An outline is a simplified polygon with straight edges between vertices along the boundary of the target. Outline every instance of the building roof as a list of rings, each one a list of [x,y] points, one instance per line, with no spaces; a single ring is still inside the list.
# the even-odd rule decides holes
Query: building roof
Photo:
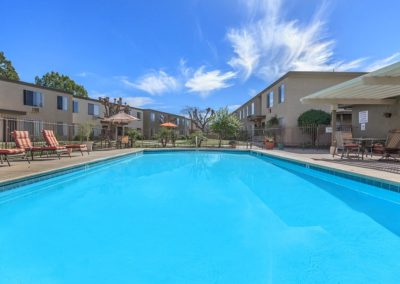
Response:
[[[330,87],[309,95],[301,99],[301,103],[319,104],[342,105],[369,104],[394,104],[398,100],[395,98],[400,96],[400,62],[391,65],[339,84]]]
[[[190,120],[191,119],[182,115],[175,114],[161,111],[152,109],[142,109],[142,111],[147,112],[145,111],[150,112],[155,112],[163,114],[170,115],[186,119]]]
[[[70,92],[69,92],[59,89],[47,87],[45,87],[31,83],[26,82],[22,81],[8,79],[6,78],[1,78],[0,76],[0,81],[2,81],[16,84],[21,85],[37,88],[38,88],[46,90],[58,92],[67,94],[72,95],[74,94]]]
[[[281,77],[276,80],[261,91],[253,97],[244,103],[234,111],[232,112],[235,112],[241,108],[245,105],[249,103],[257,97],[262,95],[263,93],[272,88],[280,82],[288,77],[301,76],[313,77],[314,76],[331,76],[333,75],[338,77],[339,76],[361,76],[368,73],[364,72],[347,72],[325,71],[289,71]]]

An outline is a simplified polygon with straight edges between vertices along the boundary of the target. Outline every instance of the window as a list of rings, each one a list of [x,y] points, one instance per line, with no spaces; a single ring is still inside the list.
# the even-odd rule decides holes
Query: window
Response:
[[[59,136],[64,137],[62,136],[67,136],[68,129],[68,125],[62,122],[57,122],[56,135]]]
[[[141,119],[141,113],[139,112],[138,111],[136,117],[139,119]]]
[[[251,104],[251,115],[254,115],[255,113],[255,105],[253,101]]]
[[[90,115],[99,116],[99,106],[94,104],[89,103],[88,106],[88,114]]]
[[[153,123],[155,120],[155,113],[151,112],[153,113],[150,113],[150,119]]]
[[[249,114],[249,106],[247,106],[246,109],[246,118]]]
[[[23,93],[23,101],[24,105],[36,107],[43,107],[43,95],[42,93],[26,90],[24,90]]]
[[[60,110],[67,111],[68,109],[68,97],[62,96],[57,96],[57,109]]]
[[[278,89],[279,95],[278,99],[278,103],[283,103],[285,100],[285,93],[284,84],[281,84]]]
[[[240,109],[239,111],[239,115],[238,113],[239,119],[242,119],[242,113]]]
[[[160,122],[163,123],[165,122],[165,116],[162,114],[159,115],[160,119]]]
[[[73,106],[72,104],[73,108],[73,113],[78,113],[79,111],[79,105],[78,101],[74,100],[73,101]]]
[[[273,94],[272,90],[269,94],[268,92],[267,99],[267,108],[272,108],[273,106]]]

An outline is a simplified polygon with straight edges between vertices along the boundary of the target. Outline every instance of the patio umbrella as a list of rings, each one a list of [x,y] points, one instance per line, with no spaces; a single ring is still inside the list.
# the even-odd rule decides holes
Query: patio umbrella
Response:
[[[108,122],[112,124],[128,124],[133,121],[139,120],[139,119],[122,111],[114,115],[104,119],[103,121]]]
[[[133,121],[139,120],[141,120],[137,118],[122,111],[112,116],[103,119],[103,122],[107,122],[111,124],[118,125],[122,125],[120,126],[126,125]],[[117,136],[117,129],[116,127],[115,136],[116,138]],[[124,129],[123,127],[123,131],[124,133]]]
[[[165,123],[164,123],[159,126],[170,128],[175,128],[178,126],[176,124],[169,122]]]

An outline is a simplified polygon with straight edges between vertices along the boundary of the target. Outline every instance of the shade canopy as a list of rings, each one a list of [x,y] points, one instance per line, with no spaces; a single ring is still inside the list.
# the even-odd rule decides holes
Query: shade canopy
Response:
[[[400,97],[400,62],[391,65],[356,78],[333,86],[314,93],[302,98],[301,101],[304,104],[322,104],[337,105],[376,104],[386,105],[396,103],[396,97]]]
[[[169,122],[165,123],[164,123],[159,126],[170,128],[175,128],[178,126],[176,124]]]
[[[139,119],[122,111],[119,113],[104,119],[103,122],[106,122],[114,124],[129,124],[129,123],[134,121],[139,120]]]

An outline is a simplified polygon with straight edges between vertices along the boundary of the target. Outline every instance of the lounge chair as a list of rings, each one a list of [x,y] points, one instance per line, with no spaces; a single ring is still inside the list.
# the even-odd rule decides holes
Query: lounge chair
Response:
[[[89,152],[86,144],[76,144],[60,145],[52,130],[43,130],[42,133],[47,145],[47,146],[54,147],[64,147],[68,150],[71,151],[75,149],[80,151],[82,156],[84,151],[88,153],[89,156]]]
[[[35,152],[39,152],[41,157],[43,153],[43,152],[50,153],[48,152],[54,153],[56,154],[59,159],[60,159],[61,154],[64,153],[68,152],[66,148],[61,146],[55,147],[57,146],[34,146],[29,137],[29,132],[27,131],[13,131],[13,137],[16,144],[17,148],[22,149],[23,149],[27,152],[30,152],[31,156],[32,161],[33,160]]]
[[[355,143],[353,141],[352,133],[350,132],[337,131],[335,136],[336,140],[336,150],[333,156],[335,155],[337,150],[341,150],[341,158],[343,158],[345,154],[349,158],[350,158],[350,154],[351,152],[355,152],[357,157],[359,157],[360,152],[361,148],[361,144]]]
[[[9,161],[8,157],[16,157],[20,156],[24,158],[30,163],[28,157],[27,159],[26,151],[23,149],[16,148],[12,149],[0,149],[0,163],[3,164],[3,159],[7,162],[8,166],[11,166]]]
[[[400,129],[396,129],[394,130],[389,131],[385,144],[376,144],[372,145],[372,153],[377,154],[381,154],[382,156],[381,160],[393,158],[394,160],[398,160],[393,156],[400,153]]]

